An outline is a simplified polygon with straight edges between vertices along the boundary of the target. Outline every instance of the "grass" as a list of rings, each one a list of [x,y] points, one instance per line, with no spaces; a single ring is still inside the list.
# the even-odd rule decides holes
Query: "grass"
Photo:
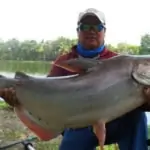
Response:
[[[18,140],[27,138],[29,136],[34,136],[34,134],[29,131],[16,116],[11,109],[8,109],[8,105],[4,102],[0,102],[0,147],[4,145],[10,144],[11,142],[16,141]],[[34,145],[37,150],[58,150],[60,142],[61,142],[62,137],[61,136],[47,142],[42,142],[39,140],[35,140],[37,141],[33,142]],[[119,148],[115,149],[115,145],[108,145],[110,146],[105,146],[105,150],[120,150],[118,149]],[[14,150],[21,150],[22,148],[21,144],[16,146],[11,149]],[[149,136],[150,134],[150,129],[149,131]],[[99,150],[98,146],[97,149],[98,150]]]
[[[8,107],[8,105],[4,102],[0,102],[0,109],[4,109]]]
[[[4,102],[0,102],[0,109],[8,109],[9,107],[9,105],[8,104]]]

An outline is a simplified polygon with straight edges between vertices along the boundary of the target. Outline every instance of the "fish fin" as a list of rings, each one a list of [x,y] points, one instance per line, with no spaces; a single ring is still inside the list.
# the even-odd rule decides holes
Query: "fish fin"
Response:
[[[148,71],[149,69],[149,63],[145,63],[143,64],[139,64],[137,67],[136,65],[132,71],[132,74],[131,74],[134,80],[138,83],[145,86],[150,87],[150,72]]]
[[[18,79],[19,78],[30,79],[32,77],[22,72],[18,71],[15,73],[15,78]]]
[[[105,139],[106,135],[105,122],[101,121],[98,121],[97,123],[93,125],[94,132],[96,136],[97,137],[99,142],[100,150],[104,150]]]
[[[46,141],[50,140],[56,137],[58,134],[48,131],[50,130],[45,129],[34,121],[34,120],[29,117],[26,112],[27,112],[27,110],[20,106],[21,107],[15,107],[14,110],[15,108],[15,113],[16,113],[18,117],[24,125],[36,135],[41,139],[41,140]]]
[[[91,68],[92,68],[97,65],[101,63],[101,61],[97,60],[86,59],[82,58],[75,58],[77,59],[72,59],[64,61],[59,62],[53,65],[60,67],[69,71],[74,72],[81,73],[86,72]]]
[[[0,74],[0,78],[7,78],[5,76],[1,75]]]

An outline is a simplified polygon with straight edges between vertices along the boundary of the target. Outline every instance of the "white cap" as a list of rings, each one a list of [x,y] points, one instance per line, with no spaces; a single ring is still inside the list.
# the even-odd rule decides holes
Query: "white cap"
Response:
[[[104,13],[100,11],[93,8],[89,8],[84,11],[82,13],[81,11],[78,17],[78,22],[77,23],[78,25],[83,18],[84,17],[88,15],[90,15],[97,16],[97,17],[104,26],[106,27],[106,22]]]

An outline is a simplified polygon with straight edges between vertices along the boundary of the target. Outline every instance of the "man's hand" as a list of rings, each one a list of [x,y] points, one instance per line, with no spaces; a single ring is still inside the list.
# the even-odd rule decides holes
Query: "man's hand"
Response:
[[[150,113],[150,88],[144,88],[143,91],[144,97],[147,102],[141,107],[143,111],[149,111]]]
[[[0,97],[1,97],[6,101],[4,102],[8,103],[8,105],[12,106],[12,107],[17,104],[18,104],[15,91],[13,88],[7,88],[3,89],[0,89]]]

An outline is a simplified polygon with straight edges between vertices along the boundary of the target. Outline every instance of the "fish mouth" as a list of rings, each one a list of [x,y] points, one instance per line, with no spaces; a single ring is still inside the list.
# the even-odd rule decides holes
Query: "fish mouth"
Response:
[[[150,86],[150,63],[146,63],[148,64],[140,64],[135,68],[134,69],[132,73],[132,76],[134,79],[135,80],[139,83],[146,86]]]

